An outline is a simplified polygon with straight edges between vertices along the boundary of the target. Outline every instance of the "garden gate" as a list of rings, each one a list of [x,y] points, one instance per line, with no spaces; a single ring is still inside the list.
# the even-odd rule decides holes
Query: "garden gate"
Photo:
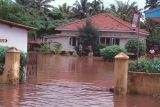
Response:
[[[27,78],[34,76],[38,75],[37,74],[37,52],[28,52],[27,55],[27,75],[26,73]]]

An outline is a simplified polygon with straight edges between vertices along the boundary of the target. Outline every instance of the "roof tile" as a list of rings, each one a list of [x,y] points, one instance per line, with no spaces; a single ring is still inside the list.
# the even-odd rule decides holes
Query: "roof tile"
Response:
[[[123,19],[118,18],[107,13],[103,13],[93,16],[91,16],[90,19],[92,23],[98,30],[114,30],[129,31],[133,31],[133,28],[132,28],[130,23],[127,22],[122,20]],[[67,24],[61,25],[56,28],[56,30],[79,30],[77,29],[85,25],[85,23],[87,19],[86,17],[85,19],[79,20],[74,21]],[[149,34],[148,33],[148,32],[142,29],[140,29],[140,32],[145,33]]]

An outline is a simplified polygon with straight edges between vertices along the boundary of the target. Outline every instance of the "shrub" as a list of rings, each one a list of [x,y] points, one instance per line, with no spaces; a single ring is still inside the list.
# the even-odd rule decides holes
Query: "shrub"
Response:
[[[138,61],[130,61],[129,64],[129,71],[145,72],[150,73],[160,73],[160,60],[159,59],[155,60],[148,60],[144,59],[137,62]]]
[[[27,61],[26,54],[23,52],[21,52],[20,55],[20,67],[19,76],[19,80],[22,81],[25,79],[25,68]]]
[[[50,47],[49,47],[45,44],[41,44],[40,48],[36,49],[39,51],[37,52],[44,53],[51,53],[51,51]]]
[[[105,44],[101,44],[97,46],[94,50],[94,56],[101,56],[100,53],[100,49],[102,49],[106,47],[106,45]]]
[[[137,47],[138,43],[138,39],[137,38],[133,38],[131,39],[126,43],[125,47],[128,53],[134,53],[136,55],[137,54],[138,46]],[[145,49],[145,44],[140,41],[139,42],[139,55],[141,56],[145,54],[145,53],[146,47]]]
[[[7,47],[0,46],[0,74],[2,74],[4,69],[3,66],[4,68],[5,59],[5,55],[7,48]]]
[[[114,45],[115,46],[109,46],[105,48],[101,49],[100,48],[100,52],[102,56],[104,59],[105,60],[109,61],[113,61],[115,56],[119,53],[121,52],[125,52],[125,49],[122,48],[118,46]]]
[[[0,63],[0,74],[4,73],[3,72],[4,68],[3,69],[4,64]]]
[[[5,59],[5,55],[7,48],[7,47],[0,46],[0,63],[4,63]]]
[[[60,54],[61,53],[62,45],[63,44],[56,42],[54,42],[50,45],[52,45],[53,50],[55,53],[56,54]]]

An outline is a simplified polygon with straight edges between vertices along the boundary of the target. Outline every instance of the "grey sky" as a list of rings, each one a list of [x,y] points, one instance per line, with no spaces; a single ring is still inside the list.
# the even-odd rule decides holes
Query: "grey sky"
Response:
[[[76,0],[54,0],[56,1],[52,2],[53,5],[57,7],[59,5],[64,4],[62,3],[67,3],[69,5],[73,5],[74,4]],[[134,1],[136,1],[138,5],[139,8],[144,8],[145,4],[145,0],[130,0],[128,1],[130,1],[130,3]],[[106,8],[109,4],[114,3],[115,0],[102,0]],[[124,0],[119,0],[122,1],[127,2],[128,0]],[[94,0],[90,0],[88,1],[92,1]]]

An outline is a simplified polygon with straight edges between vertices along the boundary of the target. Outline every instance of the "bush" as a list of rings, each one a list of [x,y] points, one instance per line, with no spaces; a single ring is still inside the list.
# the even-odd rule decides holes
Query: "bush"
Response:
[[[51,53],[51,51],[50,47],[49,47],[45,44],[41,44],[40,48],[36,49],[39,51],[37,52],[44,53]]]
[[[5,59],[5,55],[7,48],[7,47],[0,46],[0,63],[4,63]]]
[[[125,47],[128,53],[134,53],[132,54],[137,55],[138,45],[137,47],[138,43],[138,39],[137,38],[133,38],[131,39],[126,43]],[[145,50],[146,50],[145,44],[140,41],[139,42],[139,55],[141,56],[145,54]]]
[[[100,49],[102,49],[106,47],[106,45],[105,44],[101,44],[97,46],[94,50],[94,56],[101,56],[100,51]]]
[[[100,52],[102,56],[104,59],[105,60],[109,61],[113,61],[115,56],[119,53],[122,52],[126,52],[125,49],[122,48],[118,46],[114,45],[115,46],[109,46],[105,48],[101,49],[100,48]]]
[[[51,50],[55,52],[55,54],[60,54],[61,53],[62,45],[62,44],[57,42],[53,42],[52,44],[51,42],[52,48],[54,50]]]
[[[160,73],[160,60],[159,59],[155,60],[148,60],[144,59],[137,62],[138,61],[130,61],[129,64],[129,71],[145,72],[150,73]]]
[[[5,55],[7,48],[7,47],[0,46],[0,74],[2,74],[4,69],[3,66],[4,68],[5,59]]]
[[[21,52],[20,55],[20,67],[19,76],[19,80],[22,81],[25,79],[25,68],[27,61],[26,54],[23,52]]]
[[[0,76],[3,72],[4,68],[2,67],[5,65],[0,63]]]

